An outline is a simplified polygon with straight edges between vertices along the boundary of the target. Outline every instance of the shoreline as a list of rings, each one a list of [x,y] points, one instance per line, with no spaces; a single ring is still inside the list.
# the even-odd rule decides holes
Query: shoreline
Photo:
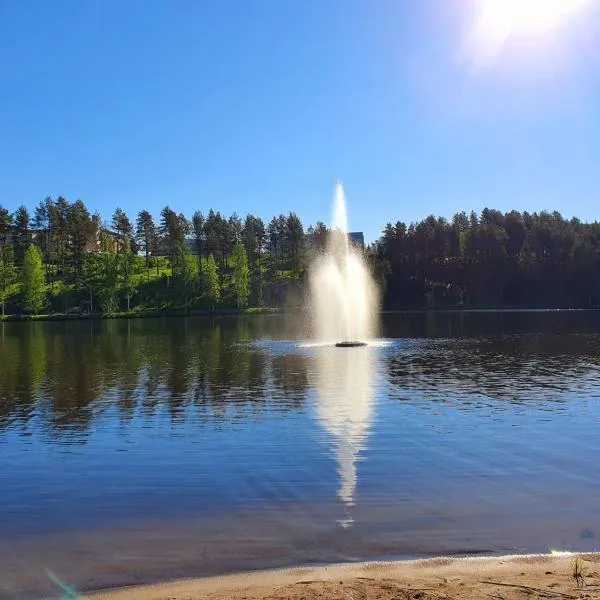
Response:
[[[301,314],[307,310],[299,307],[252,307],[243,309],[229,308],[210,310],[199,309],[189,310],[151,310],[120,312],[107,314],[99,313],[67,313],[29,314],[12,314],[0,315],[0,322],[36,322],[59,321],[82,321],[99,320],[171,318],[178,317],[209,317],[213,318],[239,316]],[[533,307],[473,307],[469,308],[451,307],[436,307],[396,310],[379,310],[380,315],[452,314],[503,313],[554,313],[595,312],[600,311],[600,307],[545,308]]]
[[[600,552],[584,553],[556,552],[548,554],[517,554],[493,556],[439,557],[420,559],[333,564],[324,566],[300,566],[288,569],[261,570],[218,576],[184,579],[167,582],[129,586],[88,592],[84,596],[98,600],[189,600],[212,599],[257,600],[266,598],[270,600],[333,599],[361,600],[369,598],[380,600],[465,600],[473,598],[490,598],[498,600],[510,600],[527,597],[563,600],[585,598],[600,598]],[[576,577],[578,566],[582,568],[582,578]]]
[[[258,308],[236,309],[196,310],[156,310],[121,312],[108,314],[96,313],[54,313],[34,315],[24,314],[13,314],[0,316],[0,322],[35,322],[58,321],[87,321],[125,319],[142,319],[188,317],[214,317],[265,315],[282,314],[300,312],[300,310],[265,307]]]

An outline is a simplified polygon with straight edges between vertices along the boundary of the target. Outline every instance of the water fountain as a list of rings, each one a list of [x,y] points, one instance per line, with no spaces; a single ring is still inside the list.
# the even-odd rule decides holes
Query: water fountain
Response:
[[[361,253],[350,245],[348,238],[348,221],[344,188],[342,183],[338,182],[335,189],[331,230],[326,245],[325,251],[314,260],[310,272],[311,309],[315,334],[320,341],[333,343],[339,347],[353,347],[366,345],[367,341],[375,336],[378,307],[376,288]]]
[[[336,185],[331,228],[324,251],[311,264],[310,273],[311,311],[315,338],[320,342],[315,350],[316,366],[311,378],[318,397],[315,407],[317,418],[329,435],[340,480],[338,496],[346,508],[346,516],[338,522],[347,528],[353,524],[352,510],[355,500],[357,481],[357,463],[361,451],[365,449],[373,417],[374,367],[373,348],[359,348],[355,351],[339,352],[333,346],[347,348],[365,346],[375,338],[378,311],[377,292],[360,249],[353,248],[348,239],[348,222],[344,189],[341,182]]]

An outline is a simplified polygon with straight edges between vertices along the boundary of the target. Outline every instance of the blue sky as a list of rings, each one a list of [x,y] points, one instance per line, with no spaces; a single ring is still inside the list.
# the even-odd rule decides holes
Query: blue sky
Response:
[[[412,221],[433,214],[450,217],[455,211],[489,208],[557,211],[591,221],[598,217],[600,182],[600,9],[595,0],[549,35],[511,39],[493,60],[483,61],[466,42],[476,0],[188,0],[0,1],[0,204],[14,210],[21,202],[31,208],[47,195],[80,198],[108,219],[117,205],[133,216],[144,207],[157,215],[166,203],[190,216],[195,209],[257,214],[266,219],[280,212],[296,211],[305,223],[329,219],[334,183],[341,178],[346,183],[351,229],[363,230],[369,240],[376,238],[387,221]]]

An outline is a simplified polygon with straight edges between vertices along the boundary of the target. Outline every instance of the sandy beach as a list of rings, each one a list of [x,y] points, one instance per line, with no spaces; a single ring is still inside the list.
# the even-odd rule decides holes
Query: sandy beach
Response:
[[[180,581],[97,592],[87,597],[97,600],[181,600],[212,599],[256,600],[260,599],[279,600],[339,599],[350,600],[457,600],[476,599],[509,600],[526,598],[556,600],[600,598],[600,553],[575,555],[538,555],[464,558],[438,558],[425,560],[348,564],[323,567],[265,571]],[[584,575],[579,578],[574,577],[574,560],[578,556]]]

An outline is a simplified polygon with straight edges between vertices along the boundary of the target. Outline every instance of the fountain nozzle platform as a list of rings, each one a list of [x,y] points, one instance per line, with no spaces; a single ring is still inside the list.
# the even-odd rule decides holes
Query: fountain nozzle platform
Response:
[[[339,342],[334,345],[337,347],[347,348],[352,347],[360,347],[367,346],[367,342],[351,341],[342,341],[344,342]]]

